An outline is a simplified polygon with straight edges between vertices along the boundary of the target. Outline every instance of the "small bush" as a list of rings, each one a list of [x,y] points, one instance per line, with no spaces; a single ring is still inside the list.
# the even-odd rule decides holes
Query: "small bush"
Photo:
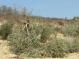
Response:
[[[44,25],[37,24],[39,25],[34,25],[33,28],[35,31],[35,33],[38,37],[40,34],[40,42],[45,43],[50,37],[50,36],[54,31],[54,29],[48,25],[42,24]]]
[[[32,32],[29,36],[25,34],[25,32],[20,29],[16,29],[18,30],[14,30],[13,33],[8,36],[8,40],[10,41],[9,45],[10,44],[12,48],[11,48],[14,53],[16,54],[20,54],[25,52],[25,50],[31,47],[35,48],[39,48],[40,46],[39,42],[38,41],[37,36]]]
[[[65,35],[76,36],[79,34],[79,25],[67,25],[66,27],[65,25],[64,32]]]
[[[43,27],[41,35],[41,37],[40,41],[43,43],[45,43],[50,37],[50,36],[53,32],[53,28],[51,27],[50,27],[47,26]]]
[[[33,28],[35,31],[36,35],[39,35],[41,33],[43,26],[39,24],[37,25],[38,24],[34,24]]]
[[[26,49],[26,51],[22,54],[20,56],[26,57],[39,58],[43,58],[47,57],[47,52],[46,54],[45,48],[36,48],[38,49],[32,48],[28,48],[30,49]]]
[[[47,46],[47,50],[46,50],[50,58],[51,57],[55,57],[53,58],[58,57],[65,57],[67,52],[67,48],[68,50],[66,43],[67,45],[67,42],[63,40],[61,40],[55,39],[57,40],[52,40]]]
[[[0,35],[4,38],[2,39],[6,39],[8,35],[12,32],[13,24],[13,22],[11,21],[9,21],[5,23],[0,26]]]
[[[59,22],[57,23],[61,26],[64,26],[64,23],[63,22]]]
[[[76,37],[70,45],[69,52],[71,53],[75,52],[79,52],[79,39],[77,38]]]
[[[78,21],[79,21],[79,17],[76,17],[76,16],[71,20]]]
[[[16,54],[17,53],[18,54],[23,52],[24,51],[24,47],[28,47],[27,46],[25,42],[24,35],[23,36],[20,30],[14,30],[16,31],[12,31],[14,32],[8,36],[8,40],[11,42],[9,43],[13,52]]]

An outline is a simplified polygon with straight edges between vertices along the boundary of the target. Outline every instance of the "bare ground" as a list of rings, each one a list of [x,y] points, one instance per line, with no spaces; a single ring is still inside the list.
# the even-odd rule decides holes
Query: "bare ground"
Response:
[[[5,40],[0,40],[0,59],[11,59],[16,57],[16,55],[12,53],[9,49],[8,42]]]

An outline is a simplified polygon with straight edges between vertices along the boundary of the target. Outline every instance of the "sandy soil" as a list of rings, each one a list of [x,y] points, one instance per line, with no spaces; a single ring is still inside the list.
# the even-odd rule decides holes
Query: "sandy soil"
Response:
[[[5,40],[0,40],[0,59],[36,59],[34,58],[17,58],[17,55],[14,54],[9,50],[10,46],[8,46],[8,42]],[[71,53],[73,54],[69,54],[66,58],[35,58],[38,59],[79,59],[79,54],[77,53]]]
[[[8,44],[9,43],[5,40],[0,40],[0,59],[11,59],[16,57],[16,55],[10,52]]]

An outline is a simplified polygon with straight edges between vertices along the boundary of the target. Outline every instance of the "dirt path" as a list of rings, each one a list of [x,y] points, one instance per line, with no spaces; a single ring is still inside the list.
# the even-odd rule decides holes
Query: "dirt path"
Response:
[[[20,59],[20,58],[17,58],[17,56],[15,54],[11,53],[11,51],[9,50],[8,42],[6,40],[0,40],[0,59]],[[36,58],[36,59],[79,59],[79,54],[78,53],[72,53],[72,54],[69,54],[67,58]],[[24,59],[33,59],[33,58],[24,58]],[[35,59],[35,58],[34,58]]]

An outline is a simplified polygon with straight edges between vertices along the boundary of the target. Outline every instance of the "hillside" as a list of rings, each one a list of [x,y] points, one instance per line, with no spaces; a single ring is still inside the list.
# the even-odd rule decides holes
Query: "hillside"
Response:
[[[79,50],[79,17],[75,17],[71,19],[63,18],[51,18],[47,17],[33,16],[28,13],[26,13],[24,9],[20,13],[18,10],[14,9],[4,6],[3,5],[0,9],[0,37],[1,41],[0,39],[0,49],[1,47],[0,54],[0,58],[3,59],[7,58],[8,59],[22,59],[27,58],[25,59],[30,58],[47,58],[51,59],[49,58],[56,59],[54,58],[63,59],[67,58],[69,59],[73,59],[71,58],[78,59],[79,57],[79,52],[78,54]],[[4,8],[5,7],[7,8]]]

